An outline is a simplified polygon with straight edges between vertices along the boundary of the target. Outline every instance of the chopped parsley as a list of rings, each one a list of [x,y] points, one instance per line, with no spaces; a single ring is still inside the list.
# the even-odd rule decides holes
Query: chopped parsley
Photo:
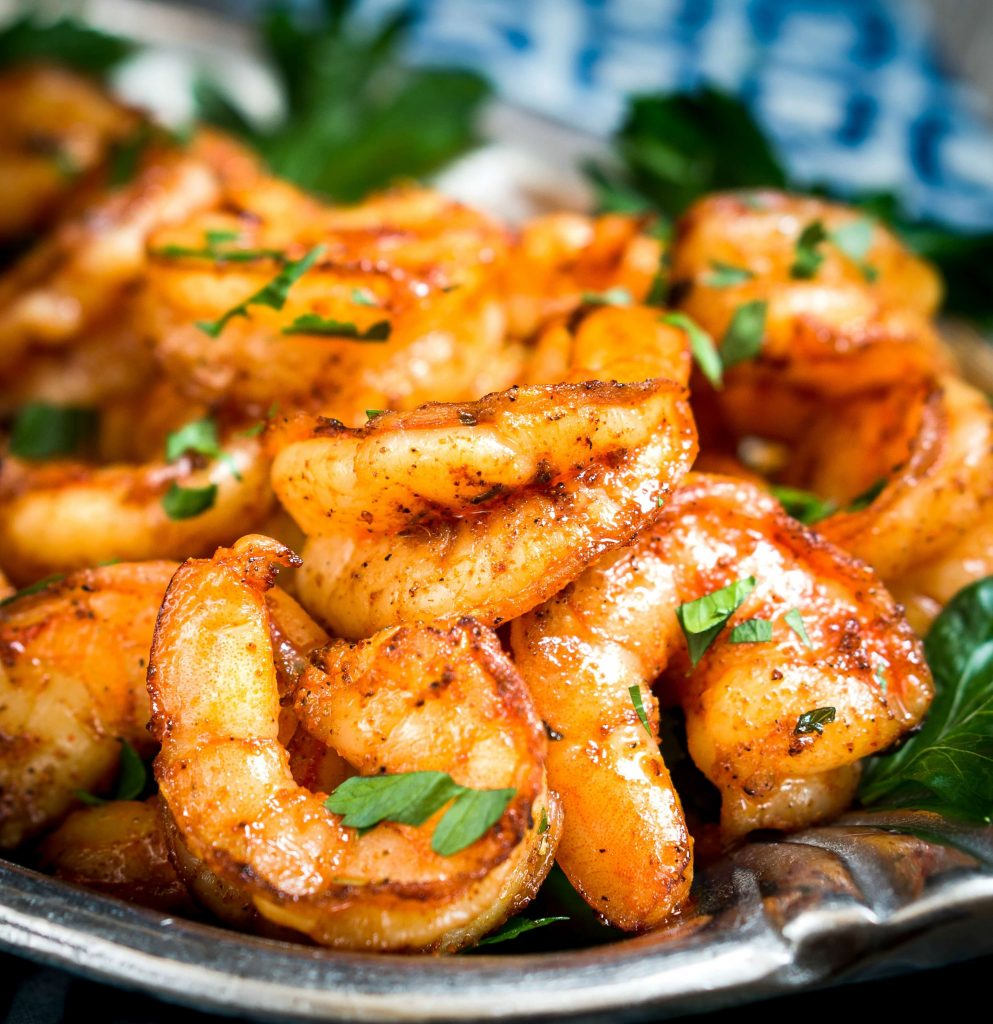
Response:
[[[600,305],[629,306],[634,303],[634,299],[627,289],[620,287],[614,287],[602,292],[583,292],[580,299],[584,305]]]
[[[805,624],[799,609],[793,608],[786,612],[783,617],[785,622],[807,648],[813,650],[813,645],[806,631]]]
[[[753,618],[742,622],[734,626],[729,636],[729,642],[733,644],[756,643],[766,642],[772,639],[772,625],[770,621],[759,618]]]
[[[95,438],[99,425],[99,417],[96,410],[81,407],[52,405],[44,402],[33,402],[21,407],[13,422],[10,441],[11,455],[30,460],[43,460],[56,457],[76,454],[87,447]]]
[[[681,605],[677,609],[676,614],[687,642],[691,665],[696,666],[735,612],[753,591],[757,582],[754,576],[749,576],[695,600]]]
[[[178,485],[174,480],[161,500],[161,504],[169,519],[176,521],[195,517],[208,510],[214,506],[218,490],[217,484],[213,484],[200,488],[188,488]]]
[[[795,726],[794,733],[800,735],[815,733],[822,734],[826,724],[833,723],[836,719],[836,709],[829,706],[813,709],[800,715]]]
[[[692,354],[701,371],[714,387],[720,389],[723,383],[723,366],[721,357],[710,334],[703,330],[694,320],[684,313],[671,311],[660,318],[661,322],[680,329],[686,333]]]
[[[197,326],[212,338],[218,338],[229,321],[236,317],[248,317],[248,307],[253,305],[264,306],[280,311],[284,306],[291,288],[320,258],[326,248],[322,245],[317,245],[298,260],[287,261],[273,280],[238,304],[230,309],[215,321],[198,321]]]
[[[814,277],[823,262],[825,257],[820,248],[829,236],[821,220],[816,220],[805,227],[798,238],[796,243],[793,263],[790,270],[791,277],[795,279],[809,279]]]
[[[517,917],[508,921],[498,929],[479,941],[479,946],[499,943],[511,940],[525,933],[557,922],[571,920],[566,916],[551,916],[535,919],[530,919],[522,917]]]
[[[350,778],[337,787],[324,804],[333,813],[342,815],[342,825],[365,831],[386,820],[411,825],[421,825],[447,803],[451,805],[439,821],[432,837],[432,849],[441,856],[450,856],[471,845],[499,820],[515,793],[513,789],[480,790],[460,786],[446,772],[421,771],[388,775]]]
[[[702,276],[701,281],[705,286],[713,288],[724,288],[736,286],[754,278],[754,273],[746,268],[740,267],[717,260],[712,260],[710,265],[711,269]]]
[[[113,794],[109,799],[113,801],[129,801],[138,799],[143,793],[148,785],[149,775],[147,767],[134,747],[126,740],[121,740],[120,760],[117,781]],[[83,803],[92,806],[103,805],[109,801],[88,792],[77,789],[75,796]]]
[[[725,369],[754,358],[761,352],[768,306],[765,300],[755,300],[741,305],[736,310],[720,344],[720,356]]]
[[[808,491],[783,485],[770,485],[769,489],[771,493],[782,505],[787,513],[793,518],[807,525],[815,523],[837,511],[836,503],[828,499],[824,499]]]
[[[55,583],[62,581],[65,577],[65,574],[60,573],[58,574],[52,574],[37,581],[0,600],[0,608],[4,607],[25,597],[40,593]]]
[[[355,323],[326,318],[317,314],[307,313],[299,316],[288,326],[283,328],[282,333],[290,335],[295,334],[312,334],[337,337],[351,340],[367,342],[384,342],[388,340],[392,331],[391,323],[387,320],[377,321],[364,331],[360,331]]]
[[[638,718],[648,735],[654,739],[651,727],[644,704],[640,686],[636,684],[629,687],[629,693]]]

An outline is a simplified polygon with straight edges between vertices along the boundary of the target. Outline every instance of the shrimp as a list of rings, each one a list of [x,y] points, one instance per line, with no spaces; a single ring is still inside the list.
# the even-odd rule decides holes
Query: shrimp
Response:
[[[615,214],[593,218],[575,213],[555,213],[533,219],[524,225],[511,250],[507,274],[507,305],[510,333],[517,337],[528,337],[553,318],[572,313],[583,303],[584,295],[622,289],[636,302],[646,301],[660,273],[663,251],[661,242],[644,234],[645,219]]]
[[[935,381],[914,382],[825,407],[799,446],[787,479],[835,501],[843,509],[816,525],[823,536],[873,567],[888,584],[895,584],[921,566],[957,559],[950,551],[968,552],[974,542],[977,561],[963,583],[985,574],[987,564],[979,555],[982,535],[993,511],[993,411],[982,394],[959,379],[947,376]],[[875,485],[882,490],[862,508],[848,511],[845,506]],[[858,460],[850,458],[852,450],[861,453]],[[976,542],[968,540],[977,531]]]
[[[81,177],[99,164],[113,145],[122,142],[136,130],[141,122],[140,114],[113,99],[90,80],[66,70],[49,66],[23,66],[0,75],[0,108],[5,112],[0,127],[0,179],[5,183],[0,201],[0,240],[17,239],[52,222]]]
[[[8,456],[0,466],[0,562],[15,582],[25,583],[42,576],[112,560],[140,560],[162,555],[176,559],[210,550],[248,523],[262,523],[274,504],[269,484],[269,464],[258,438],[231,432],[223,439],[223,455],[208,461],[186,456],[171,464],[160,458],[140,465],[123,463],[101,466],[66,460],[35,462]],[[169,512],[164,500],[177,489],[200,494],[207,507]]]
[[[580,328],[573,354],[587,365],[572,372],[573,383],[519,387],[469,404],[425,406],[411,413],[381,414],[356,431],[328,421],[289,420],[269,430],[274,450],[273,485],[281,501],[309,538],[298,586],[302,602],[338,636],[361,637],[396,623],[469,614],[491,626],[514,617],[551,596],[603,552],[628,541],[652,522],[695,456],[695,434],[684,387],[658,375],[669,368],[677,378],[689,369],[684,337],[659,324],[656,312],[633,308],[601,311],[589,319],[588,336]]]
[[[672,300],[717,339],[723,338],[737,310],[749,302],[767,303],[761,352],[755,359],[734,368],[728,387],[749,391],[770,384],[776,388],[793,387],[822,396],[843,396],[949,367],[949,358],[930,322],[941,295],[940,280],[932,267],[911,255],[888,230],[846,207],[816,199],[767,192],[715,194],[700,201],[680,221],[672,251]],[[810,256],[808,267],[797,266],[805,250]],[[719,279],[722,267],[734,275],[731,281]],[[764,404],[756,398],[754,412],[761,417]]]
[[[377,197],[354,209],[323,208],[281,183],[265,182],[234,195],[243,216],[207,213],[153,237],[147,312],[147,327],[167,373],[184,383],[192,399],[211,401],[222,398],[244,408],[265,409],[272,404],[324,413],[354,426],[364,422],[366,409],[412,408],[430,399],[462,400],[508,385],[519,371],[521,352],[504,344],[504,315],[497,282],[507,246],[503,232],[479,214],[430,192],[409,190]],[[321,256],[291,287],[281,310],[254,303],[213,338],[197,325],[220,317],[272,281],[284,263],[310,255]],[[180,254],[204,252],[204,238],[223,230],[238,240],[214,259]]]
[[[190,853],[226,882],[249,895],[262,916],[309,935],[322,944],[352,949],[456,949],[497,924],[532,894],[550,866],[559,822],[557,803],[548,795],[544,775],[545,739],[522,682],[491,633],[467,619],[449,628],[403,626],[356,645],[338,641],[314,654],[296,686],[295,710],[308,731],[331,745],[362,773],[449,770],[460,784],[479,788],[513,787],[514,793],[500,820],[476,842],[447,858],[430,848],[431,823],[417,827],[384,822],[361,838],[324,807],[324,795],[300,787],[293,777],[285,749],[278,742],[279,699],[264,598],[277,566],[297,563],[291,552],[269,538],[249,535],[207,561],[188,561],[173,578],[156,628],[148,679],[154,733],[163,746],[154,766],[160,792]]]
[[[75,811],[40,844],[39,852],[43,869],[62,879],[134,903],[165,912],[190,914],[195,908],[186,886],[171,863],[168,846],[160,819],[157,797],[144,801],[116,801]]]
[[[611,895],[610,906],[632,900],[624,883],[607,889],[628,863],[650,862],[648,854],[632,859],[631,848],[651,849],[649,827],[637,813],[617,814],[617,808],[638,806],[638,788],[623,791],[612,771],[638,779],[644,805],[654,784],[661,792],[652,824],[658,836],[679,835],[675,800],[664,801],[667,777],[653,766],[652,751],[632,747],[629,761],[621,743],[642,741],[624,697],[630,685],[646,689],[662,673],[662,691],[685,708],[689,754],[722,795],[721,828],[727,840],[757,828],[795,829],[839,813],[851,799],[859,777],[858,760],[885,748],[921,721],[934,689],[921,646],[898,608],[871,570],[788,517],[773,499],[749,482],[692,473],[653,527],[631,545],[602,559],[559,596],[511,626],[513,651],[540,713],[563,738],[562,754],[550,748],[549,778],[564,800],[565,825],[559,860],[587,893]],[[755,586],[695,666],[690,665],[676,609],[751,576]],[[732,642],[733,626],[755,618],[771,624],[770,641]],[[621,861],[612,871],[601,867],[593,845]],[[592,833],[589,821],[609,822]],[[820,710],[819,729],[809,714]]]
[[[120,741],[131,743],[141,755],[153,750],[146,726],[149,718],[145,676],[155,617],[175,564],[160,561],[137,565],[124,564],[80,571],[36,593],[16,598],[0,609],[0,848],[11,849],[56,822],[74,805],[77,791],[103,792],[111,784],[119,761]]]

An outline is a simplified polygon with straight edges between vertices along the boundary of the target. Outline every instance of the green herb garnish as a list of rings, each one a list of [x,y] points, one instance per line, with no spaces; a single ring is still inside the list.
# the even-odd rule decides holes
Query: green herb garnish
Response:
[[[188,423],[168,435],[166,441],[166,460],[173,463],[187,452],[193,452],[209,458],[217,458],[221,453],[216,424],[211,418],[202,418]]]
[[[794,260],[790,272],[792,279],[809,279],[815,276],[825,257],[820,248],[829,236],[821,221],[817,220],[807,225],[803,230],[797,240],[795,249]]]
[[[529,919],[521,917],[512,918],[498,929],[479,941],[479,946],[499,943],[508,941],[528,932],[557,922],[571,920],[565,916],[551,916],[535,919]]]
[[[547,809],[543,807],[537,831],[539,835],[545,835],[549,830],[550,824],[547,815]]]
[[[44,402],[34,402],[21,407],[13,422],[10,443],[11,455],[30,460],[41,460],[78,453],[92,442],[99,428],[99,417],[96,410],[80,407],[52,405]]]
[[[305,188],[350,203],[399,179],[423,178],[477,143],[476,118],[490,90],[483,78],[471,71],[453,67],[416,67],[406,58],[414,19],[410,9],[402,9],[376,22],[358,15],[353,0],[327,0],[313,11],[295,13],[284,3],[260,18],[261,49],[266,62],[274,69],[285,101],[285,116],[275,123],[255,124],[243,115],[239,104],[210,79],[201,80],[197,88],[201,117],[243,138],[260,153],[273,172]]]
[[[634,303],[633,297],[627,289],[620,287],[615,287],[602,292],[592,292],[586,291],[581,294],[581,302],[585,305],[600,305],[629,306]]]
[[[629,687],[629,694],[636,712],[639,720],[650,737],[654,739],[649,719],[644,704],[640,686],[636,684]]]
[[[867,281],[872,283],[878,276],[878,270],[864,260],[872,245],[874,226],[873,222],[865,216],[856,220],[845,223],[830,232],[830,240],[840,251],[857,265]]]
[[[711,269],[702,276],[701,281],[705,286],[715,288],[724,288],[736,286],[754,278],[753,272],[745,268],[732,265],[716,260],[711,260]]]
[[[772,625],[770,621],[759,618],[753,618],[742,622],[733,627],[729,636],[729,642],[733,644],[755,643],[766,642],[772,639]]]
[[[52,574],[37,581],[0,600],[0,609],[22,598],[36,594],[45,590],[53,584],[59,582],[65,578],[65,574]]]
[[[993,577],[987,577],[961,590],[937,617],[924,642],[925,652],[935,680],[936,696],[920,730],[909,737],[895,753],[870,759],[866,764],[859,795],[864,804],[935,810],[954,818],[988,823],[993,815],[993,693]]]
[[[316,262],[324,252],[324,246],[319,244],[298,260],[288,261],[272,281],[237,305],[231,308],[215,321],[198,321],[197,326],[212,338],[218,338],[227,324],[233,317],[248,317],[248,307],[254,305],[264,306],[280,311],[284,306],[291,288]]]
[[[307,313],[299,316],[288,326],[283,328],[282,334],[310,334],[337,337],[349,340],[368,342],[384,342],[388,340],[392,330],[391,323],[386,320],[377,321],[364,331],[360,331],[354,323],[324,318],[317,314]]]
[[[512,789],[481,790],[464,787],[456,783],[446,772],[422,771],[399,774],[350,778],[336,788],[326,801],[326,807],[334,813],[342,815],[342,825],[365,831],[386,820],[411,825],[421,825],[448,802],[452,803],[436,826],[432,839],[432,849],[441,856],[451,856],[475,842],[501,817],[516,791]]]
[[[695,600],[678,606],[676,614],[686,639],[691,663],[695,667],[725,626],[728,620],[754,590],[757,581],[754,576],[749,576]]]
[[[804,713],[799,716],[793,732],[798,735],[814,733],[822,734],[826,724],[836,721],[836,709],[832,707],[820,707]]]
[[[725,369],[754,358],[761,352],[767,312],[767,303],[762,300],[756,300],[741,305],[736,310],[720,344],[720,356]]]
[[[850,501],[846,507],[846,512],[856,512],[861,511],[869,507],[883,491],[888,483],[888,478],[884,477],[876,481],[868,488]]]
[[[111,801],[129,801],[138,799],[147,787],[149,779],[148,769],[135,749],[127,740],[121,740],[120,760],[117,781],[113,795],[106,800],[86,791],[77,790],[75,794],[80,801],[90,806],[99,806]]]
[[[805,524],[813,524],[837,511],[837,504],[830,500],[821,498],[811,492],[783,485],[770,485],[769,489],[771,494],[782,504],[786,512],[793,518]]]
[[[92,75],[103,76],[133,52],[134,46],[131,42],[90,27],[71,17],[62,17],[52,21],[28,13],[0,28],[0,68],[22,63],[51,62]]]
[[[723,383],[723,366],[721,358],[711,336],[686,314],[679,312],[670,312],[660,318],[661,322],[681,329],[686,333],[692,354],[701,371],[715,388],[720,389]]]
[[[215,503],[218,489],[217,485],[213,484],[200,488],[188,488],[180,486],[174,480],[161,500],[161,504],[169,519],[174,520],[183,520],[197,516],[213,507]]]
[[[286,256],[282,250],[270,249],[253,249],[238,247],[236,243],[241,239],[240,232],[226,229],[216,229],[204,231],[205,244],[200,247],[189,247],[180,245],[168,244],[152,250],[152,255],[172,259],[206,259],[216,262],[249,262],[261,259],[274,259],[281,260]]]
[[[807,648],[813,650],[813,645],[807,633],[804,621],[801,612],[796,607],[786,612],[783,617],[785,622]]]
[[[357,288],[352,288],[351,293],[351,300],[354,304],[369,307],[378,307],[379,304],[374,294],[365,289]]]

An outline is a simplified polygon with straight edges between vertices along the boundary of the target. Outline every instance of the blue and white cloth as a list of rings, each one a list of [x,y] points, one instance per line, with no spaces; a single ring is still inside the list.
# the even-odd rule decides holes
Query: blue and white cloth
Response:
[[[634,91],[688,89],[708,81],[741,95],[770,134],[795,178],[808,183],[824,182],[843,191],[896,190],[915,213],[969,228],[993,228],[993,136],[979,98],[938,64],[927,12],[919,0],[414,0],[421,19],[413,37],[412,60],[462,64],[483,71],[507,100],[593,133],[609,134],[622,117],[625,95]],[[402,0],[365,0],[360,11],[371,17],[396,8]],[[260,0],[221,0],[221,6],[244,13],[261,5]],[[297,0],[296,7],[313,6],[314,0]]]

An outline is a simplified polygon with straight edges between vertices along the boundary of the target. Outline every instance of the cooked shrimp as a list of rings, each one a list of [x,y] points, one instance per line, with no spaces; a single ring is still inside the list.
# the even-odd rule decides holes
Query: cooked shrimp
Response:
[[[635,302],[646,300],[660,272],[663,252],[660,242],[644,233],[645,219],[615,214],[593,218],[576,213],[555,213],[533,219],[525,224],[511,250],[507,274],[507,303],[510,331],[516,337],[527,337],[552,318],[573,312],[582,304],[586,295],[621,289]]]
[[[449,770],[461,785],[490,788],[513,787],[514,795],[499,822],[474,844],[447,858],[430,849],[431,823],[417,827],[386,822],[360,838],[325,808],[323,795],[299,787],[291,773],[287,754],[278,741],[278,692],[264,598],[277,566],[295,564],[293,553],[267,538],[254,535],[218,552],[211,561],[187,561],[171,583],[157,626],[149,673],[154,732],[163,745],[155,769],[160,791],[189,850],[221,878],[247,893],[263,916],[308,934],[323,944],[346,948],[455,949],[499,923],[534,891],[550,865],[558,823],[557,805],[549,799],[544,780],[544,737],[523,684],[492,634],[466,620],[449,629],[402,627],[355,646],[337,642],[314,655],[297,688],[296,710],[308,728],[365,773]],[[539,828],[542,809],[552,827],[543,835]]]
[[[188,914],[195,908],[186,886],[171,863],[168,848],[160,819],[157,797],[146,801],[116,801],[75,811],[51,834],[45,838],[39,850],[43,868],[61,879],[134,903],[162,911]]]
[[[59,820],[74,803],[76,791],[104,792],[112,781],[119,761],[120,741],[129,741],[141,754],[151,753],[145,675],[155,618],[174,565],[165,561],[82,570],[38,593],[17,598],[0,609],[0,848],[10,849]]]
[[[0,126],[0,179],[4,185],[0,201],[0,239],[18,238],[51,222],[80,177],[100,163],[112,145],[122,142],[140,126],[140,115],[115,100],[88,79],[61,68],[46,66],[25,66],[0,74],[0,108],[5,113]]]
[[[273,404],[325,413],[353,426],[363,423],[367,409],[411,408],[429,400],[466,400],[511,383],[519,369],[520,353],[504,344],[504,320],[497,275],[505,256],[504,232],[480,215],[433,193],[418,190],[386,194],[353,209],[321,208],[283,184],[258,183],[234,196],[243,215],[207,214],[154,236],[148,302],[148,327],[165,367],[198,400],[225,399],[260,410]],[[299,260],[319,248],[320,259],[292,285],[282,309],[252,304],[213,338],[196,324],[217,319],[272,281],[287,260]],[[255,260],[174,255],[184,251],[205,253],[205,237],[224,230],[237,238],[225,251],[258,254]],[[307,331],[306,320],[320,322]]]
[[[339,635],[360,638],[394,623],[470,614],[491,625],[513,618],[551,596],[603,552],[628,541],[657,517],[667,494],[687,470],[695,454],[695,435],[683,385],[660,378],[660,370],[678,378],[688,371],[684,337],[659,323],[656,312],[634,308],[599,311],[580,327],[570,354],[581,363],[564,372],[579,383],[514,388],[473,403],[426,406],[412,413],[379,415],[358,431],[330,422],[291,421],[272,431],[274,489],[309,538],[298,586],[303,603]],[[560,358],[557,342],[548,366]]]
[[[209,550],[248,524],[264,522],[272,505],[268,464],[258,438],[239,436],[234,432],[224,440],[223,456],[206,462],[185,456],[172,464],[160,459],[142,465],[122,464],[99,466],[73,461],[30,462],[8,456],[0,466],[0,562],[15,582],[26,583],[45,575],[112,560],[139,560],[163,555],[177,559]],[[216,489],[203,510],[180,519],[171,516],[163,502],[171,488],[205,492],[212,487]]]
[[[653,528],[635,543],[601,561],[552,602],[512,626],[513,645],[540,712],[564,738],[564,754],[550,753],[550,785],[562,788],[566,823],[560,859],[577,845],[584,849],[573,870],[591,871],[588,891],[597,895],[610,880],[594,874],[596,860],[586,836],[570,835],[571,807],[606,792],[607,782],[590,782],[623,753],[600,730],[614,728],[629,743],[638,734],[622,696],[629,684],[645,688],[664,670],[663,688],[685,707],[689,750],[698,766],[722,793],[722,829],[728,839],[762,827],[794,829],[838,813],[851,799],[858,777],[857,760],[887,747],[920,721],[932,697],[932,683],[922,650],[899,609],[869,569],[787,517],[775,501],[749,482],[692,474]],[[677,608],[751,576],[756,585],[696,666],[690,666]],[[635,815],[616,816],[620,792],[601,805],[590,799],[582,818],[611,822],[617,833],[606,830],[607,847],[621,859],[643,825]],[[758,617],[772,624],[771,641],[731,643],[732,626]],[[801,719],[813,710],[830,708],[830,723],[804,730]],[[603,703],[589,716],[586,701],[593,685]],[[571,764],[564,780],[556,771],[556,757]],[[802,625],[795,630],[783,616],[795,610]]]
[[[781,390],[786,384],[824,395],[845,395],[947,367],[949,359],[929,321],[940,299],[940,279],[931,267],[909,253],[887,229],[851,209],[817,199],[765,192],[716,194],[700,201],[681,219],[672,251],[673,295],[676,303],[719,341],[741,305],[759,300],[768,304],[760,356],[734,369],[729,384],[748,387],[771,379]],[[821,228],[824,236],[808,246],[814,261],[804,270],[796,270],[802,235]],[[722,266],[734,272],[731,283],[718,277]]]
[[[993,411],[982,394],[954,377],[946,376],[937,381],[913,383],[825,407],[798,448],[789,479],[844,506],[877,484],[885,484],[875,498],[859,511],[841,511],[817,524],[817,530],[828,539],[873,566],[887,583],[895,582],[920,566],[942,559],[949,549],[969,546],[967,538],[975,531],[984,529],[993,511]],[[982,574],[985,564],[980,556],[975,568]],[[977,539],[976,556],[982,550]]]
[[[139,278],[145,261],[145,243],[150,232],[163,224],[183,220],[197,210],[215,203],[221,195],[219,178],[207,163],[188,152],[154,143],[143,151],[134,179],[106,190],[95,185],[73,216],[63,220],[53,232],[0,279],[0,369],[12,367],[31,346],[56,347],[67,345],[90,325],[110,312]]]

